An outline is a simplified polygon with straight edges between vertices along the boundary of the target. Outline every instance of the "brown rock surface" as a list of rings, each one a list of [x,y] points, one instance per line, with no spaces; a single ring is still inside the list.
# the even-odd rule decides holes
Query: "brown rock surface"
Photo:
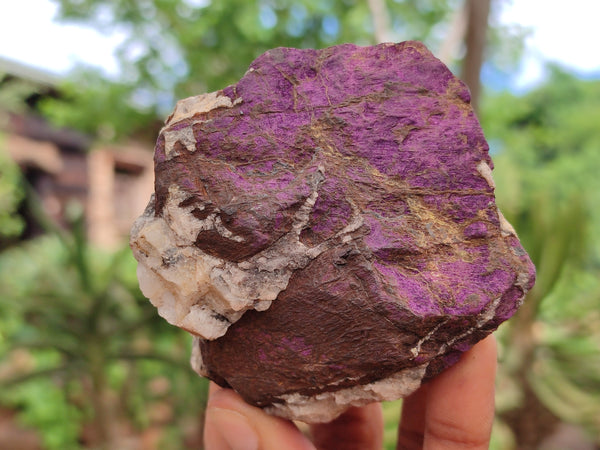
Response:
[[[273,49],[257,59],[236,86],[181,101],[161,132],[155,152],[156,194],[132,230],[132,247],[139,262],[140,287],[168,321],[196,335],[193,363],[198,372],[237,391],[249,402],[281,416],[313,422],[330,420],[349,406],[402,397],[458,359],[459,355],[495,329],[516,310],[534,280],[534,268],[512,229],[496,208],[488,147],[470,105],[467,88],[418,42],[362,47],[344,45],[322,50]]]

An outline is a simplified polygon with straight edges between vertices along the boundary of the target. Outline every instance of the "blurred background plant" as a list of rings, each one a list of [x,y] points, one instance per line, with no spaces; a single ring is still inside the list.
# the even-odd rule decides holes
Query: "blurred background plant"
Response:
[[[23,231],[24,223],[23,219],[18,214],[18,207],[24,197],[21,182],[19,166],[11,159],[2,146],[2,141],[3,137],[0,133],[0,248],[2,243],[20,235]]]
[[[488,96],[482,109],[482,122],[488,138],[493,144],[498,204],[517,230],[537,269],[537,281],[518,314],[500,329],[501,357],[498,404],[499,416],[513,431],[516,448],[538,449],[552,432],[566,429],[564,424],[576,424],[584,428],[597,447],[600,442],[600,248],[600,216],[597,206],[600,202],[600,134],[596,124],[600,117],[600,81],[581,80],[554,65],[546,83],[525,95],[517,96],[506,93]]]
[[[123,32],[126,37],[117,48],[120,74],[106,75],[91,67],[79,67],[61,82],[8,70],[0,80],[0,210],[0,448],[4,420],[35,430],[34,448],[199,448],[206,383],[188,369],[190,339],[186,334],[167,325],[137,290],[134,261],[122,237],[115,246],[102,245],[89,230],[98,221],[96,209],[85,202],[92,189],[81,194],[71,184],[66,195],[38,197],[64,170],[75,174],[73,155],[81,155],[92,178],[102,148],[133,140],[151,151],[153,139],[176,99],[222,88],[238,80],[254,57],[276,46],[322,47],[348,41],[367,45],[384,40],[422,39],[469,84],[496,166],[498,204],[518,231],[538,270],[538,281],[517,316],[499,330],[501,364],[498,380],[498,411],[492,449],[599,448],[600,444],[600,188],[600,80],[584,80],[555,65],[543,85],[521,94],[484,88],[478,96],[481,67],[498,77],[517,67],[526,30],[499,24],[498,16],[503,0],[299,0],[146,0],[132,1],[56,0],[60,20]],[[32,133],[37,141],[50,137],[61,149],[62,165],[54,162],[55,154],[44,149],[46,159],[32,168],[21,159],[22,176],[10,156],[30,117],[43,118],[45,132]],[[105,187],[119,202],[131,185],[117,182],[148,169],[119,155],[112,157],[114,173]],[[385,404],[386,448],[395,448],[395,432],[401,401]],[[117,206],[113,219],[121,219],[127,207]]]
[[[157,317],[154,309],[140,293],[135,276],[135,263],[127,246],[113,253],[91,248],[86,237],[81,206],[73,203],[68,212],[71,228],[68,232],[58,229],[44,217],[40,218],[49,231],[44,236],[10,248],[0,254],[0,351],[6,358],[0,366],[0,402],[22,411],[21,420],[39,430],[45,449],[64,449],[82,446],[97,448],[115,448],[114,436],[120,436],[119,448],[125,448],[123,439],[152,426],[167,435],[173,434],[183,440],[196,438],[198,422],[194,419],[192,431],[185,421],[201,413],[205,386],[189,368],[190,341]],[[148,435],[144,439],[157,439]]]

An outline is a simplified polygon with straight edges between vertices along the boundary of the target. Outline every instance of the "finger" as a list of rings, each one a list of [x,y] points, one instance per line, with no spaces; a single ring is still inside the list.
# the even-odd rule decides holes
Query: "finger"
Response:
[[[446,450],[461,449],[488,449],[494,415],[494,385],[496,369],[496,343],[493,336],[489,336],[464,354],[458,362],[429,383],[425,418],[424,449]]]
[[[373,403],[362,407],[354,407],[349,409],[337,418],[328,423],[311,425],[311,432],[314,444],[320,450],[334,450],[338,449],[353,450],[379,450],[382,448],[383,432],[383,417],[381,405],[377,403]]]
[[[408,450],[419,450],[423,448],[425,421],[425,415],[428,392],[428,383],[419,388],[416,392],[405,398],[402,402],[402,406],[400,423],[398,431],[397,449]]]
[[[305,436],[289,421],[266,414],[262,409],[246,404],[239,395],[232,390],[218,387],[214,384],[210,389],[205,418],[204,440],[206,450],[279,450],[283,449],[298,450],[315,450],[313,446]]]

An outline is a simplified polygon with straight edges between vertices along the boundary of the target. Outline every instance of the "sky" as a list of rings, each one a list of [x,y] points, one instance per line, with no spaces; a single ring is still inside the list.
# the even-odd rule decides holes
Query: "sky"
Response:
[[[82,62],[100,67],[108,73],[117,73],[118,66],[113,54],[113,49],[125,37],[122,33],[104,34],[86,27],[54,22],[57,6],[50,0],[0,0],[0,56],[58,74],[64,74],[78,62]],[[514,88],[519,91],[533,86],[543,79],[544,73],[543,69],[544,61],[555,61],[584,76],[600,76],[600,54],[594,48],[598,41],[598,18],[600,14],[600,2],[588,0],[513,0],[505,6],[501,15],[501,22],[519,24],[530,28],[523,60],[518,76],[514,77]]]
[[[600,15],[600,2],[593,0],[512,0],[511,5],[502,12],[501,21],[505,23],[516,23],[527,27],[531,30],[526,40],[526,48],[520,75],[516,83],[524,87],[535,84],[543,78],[543,66],[545,61],[557,62],[585,77],[590,76],[600,78],[600,54],[596,48],[599,41],[598,22]]]

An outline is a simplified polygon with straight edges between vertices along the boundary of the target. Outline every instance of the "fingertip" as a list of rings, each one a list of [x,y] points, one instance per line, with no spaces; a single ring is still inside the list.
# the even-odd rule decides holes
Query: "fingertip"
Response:
[[[354,407],[350,408],[337,418],[328,423],[311,425],[311,433],[317,449],[333,449],[338,448],[368,450],[378,450],[382,448],[384,423],[381,404],[377,403],[373,403],[362,407]]]
[[[422,385],[419,389],[407,397],[403,399],[402,403],[400,423],[398,429],[397,449],[410,450],[423,448],[426,408],[428,393],[428,383]]]
[[[489,336],[463,354],[459,362],[432,380],[429,386],[425,424],[425,448],[446,449],[474,448],[486,449],[489,443],[494,415],[495,376],[497,363],[496,342],[494,336]]]
[[[210,395],[224,389],[225,388],[223,388],[214,382],[212,381],[210,381],[208,390],[209,396],[210,398]]]
[[[236,392],[231,389],[227,389],[220,386],[213,382],[211,382],[209,386],[209,395],[207,405],[207,410],[210,408],[221,408],[235,410],[242,410],[247,405],[240,396]]]
[[[479,357],[485,358],[490,360],[490,362],[497,363],[497,341],[494,334],[490,334],[485,338],[474,345],[471,349],[466,352],[466,354],[471,354],[475,353]]]
[[[205,448],[209,450],[252,450],[256,449],[267,450],[279,450],[283,448],[294,450],[315,450],[307,438],[289,421],[269,415],[259,408],[248,404],[237,393],[230,389],[223,388],[211,383],[209,390],[209,398],[207,403],[204,434]]]

